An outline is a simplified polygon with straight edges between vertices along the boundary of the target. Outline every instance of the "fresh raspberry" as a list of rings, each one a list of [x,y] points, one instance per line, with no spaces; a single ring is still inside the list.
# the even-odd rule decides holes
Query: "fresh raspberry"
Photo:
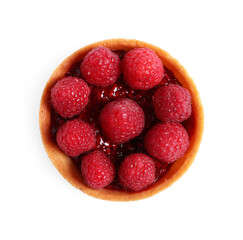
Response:
[[[80,113],[85,107],[88,103],[89,100],[90,90],[87,84],[81,79],[79,79],[75,77],[67,77],[57,82],[56,85],[52,88],[51,93],[51,101],[53,106],[58,114],[65,118],[70,118]]]
[[[144,140],[144,144],[147,151],[151,156],[163,161],[170,163],[182,157],[185,153],[189,145],[189,138],[187,133],[183,126],[177,123],[159,123],[152,127],[147,133]]]
[[[88,186],[94,189],[101,189],[105,187],[110,184],[113,180],[115,175],[115,169],[112,163],[103,152],[99,151],[95,151],[89,154],[88,154],[82,158],[81,169],[81,170],[84,180]]]
[[[155,52],[149,49],[145,48],[136,48],[126,53],[122,63],[124,79],[128,84],[131,88],[145,90],[152,88],[160,83],[163,77],[164,71],[163,65],[160,59],[155,53]]]
[[[116,100],[107,104],[102,110],[99,117],[99,121],[104,135],[111,140],[112,143],[120,144],[125,142],[140,135],[144,127],[145,122],[145,118],[144,113],[141,107],[135,102],[129,99],[123,98],[125,99]]]
[[[66,155],[73,157],[76,157],[82,153],[83,153],[90,150],[95,147],[96,140],[95,137],[95,131],[92,127],[92,126],[85,122],[79,119],[75,119],[67,122],[62,125],[59,129],[56,136],[57,143],[58,145]]]
[[[135,191],[139,191],[145,188],[151,184],[155,181],[155,165],[153,160],[148,156],[144,154],[140,154],[138,153],[136,154],[132,154],[125,158],[125,159],[122,163],[118,172],[119,181],[122,185],[124,188],[129,189]]]
[[[112,51],[107,48],[103,47],[98,47],[89,52],[84,58],[81,64],[80,68],[83,78],[92,85],[106,87],[115,83],[120,74],[120,63],[121,63],[120,59],[117,54],[113,53]]]
[[[165,86],[164,86],[156,90],[153,96],[153,100],[152,101],[155,114],[159,120],[166,122],[181,122],[189,118],[191,114],[192,110],[191,105],[191,97],[190,92],[186,89],[178,85],[170,84]]]

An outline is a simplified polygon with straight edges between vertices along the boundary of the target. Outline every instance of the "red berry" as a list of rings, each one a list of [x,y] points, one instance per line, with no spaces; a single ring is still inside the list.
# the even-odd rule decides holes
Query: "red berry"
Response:
[[[158,119],[165,122],[181,122],[189,118],[191,114],[192,110],[191,105],[191,97],[190,92],[186,89],[178,85],[170,84],[157,89],[154,94],[152,102],[155,113]]]
[[[129,99],[124,99],[116,100],[107,104],[102,110],[99,117],[99,121],[104,135],[111,140],[112,143],[120,144],[125,142],[140,135],[144,127],[145,122],[145,118],[144,113],[141,107],[135,102]]]
[[[96,86],[100,86],[105,87],[111,85],[113,85],[116,81],[120,74],[120,64],[121,62],[117,54],[113,53],[112,51],[107,48],[103,47],[98,47],[89,52],[84,58],[81,64],[80,68],[83,78],[88,82]]]
[[[87,84],[81,79],[79,79],[75,77],[67,77],[57,82],[56,85],[52,88],[51,93],[51,101],[53,106],[58,114],[65,118],[70,118],[80,113],[85,107],[88,103],[89,100],[90,90]]]
[[[144,154],[140,154],[138,153],[136,154],[132,154],[125,158],[121,165],[118,173],[119,181],[122,185],[124,188],[129,189],[135,191],[139,191],[147,187],[155,181],[155,165],[153,160],[148,156]]]
[[[82,153],[83,153],[90,150],[95,147],[96,140],[95,137],[95,131],[92,127],[92,126],[85,122],[79,119],[75,119],[67,122],[62,125],[59,129],[56,136],[57,143],[58,145],[66,155],[73,157],[76,157]]]
[[[152,88],[160,83],[163,77],[164,71],[163,65],[159,57],[155,53],[155,52],[149,49],[145,48],[136,48],[126,53],[122,63],[124,79],[128,84],[131,88],[145,90]]]
[[[82,158],[81,169],[81,170],[84,180],[88,186],[94,189],[101,189],[105,187],[110,184],[113,180],[115,175],[115,169],[112,163],[103,152],[99,151],[95,151],[89,154],[88,154]]]
[[[159,123],[152,127],[147,133],[145,137],[144,144],[147,151],[151,156],[163,161],[170,163],[182,157],[185,153],[189,145],[189,138],[187,133],[183,126],[177,123]]]

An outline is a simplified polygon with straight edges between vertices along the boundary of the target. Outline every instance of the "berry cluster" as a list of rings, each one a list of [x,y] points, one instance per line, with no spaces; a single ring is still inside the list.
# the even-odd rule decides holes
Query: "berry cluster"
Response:
[[[101,189],[116,181],[125,189],[136,191],[141,191],[156,181],[156,160],[168,164],[177,160],[184,155],[189,145],[189,138],[186,130],[180,123],[190,117],[192,111],[191,106],[191,96],[188,90],[176,84],[164,85],[162,80],[165,72],[162,62],[155,52],[146,48],[136,48],[127,52],[119,51],[113,52],[109,49],[104,47],[98,47],[88,53],[79,66],[80,76],[72,75],[59,80],[51,90],[51,100],[54,111],[64,119],[56,134],[56,141],[61,150],[67,155],[73,158],[82,157],[81,166],[81,173],[86,184],[93,189]],[[136,141],[143,147],[144,151],[132,152],[126,156],[119,165],[110,159],[106,152],[96,146],[98,142],[104,139],[108,140],[110,145],[121,149],[128,144]],[[97,92],[104,95],[106,91],[101,89],[108,89],[112,89],[112,99],[106,102],[98,113],[97,124],[82,117],[86,111],[97,111],[93,105],[89,106],[90,102],[97,99],[89,99]],[[140,106],[141,100],[148,101],[152,108],[148,110],[155,113],[156,122],[147,129],[147,110]],[[124,88],[128,92],[140,91],[135,98],[130,99],[129,94],[117,98],[117,92]],[[151,99],[143,99],[143,92],[149,92]],[[117,83],[121,74],[124,81],[121,86]]]

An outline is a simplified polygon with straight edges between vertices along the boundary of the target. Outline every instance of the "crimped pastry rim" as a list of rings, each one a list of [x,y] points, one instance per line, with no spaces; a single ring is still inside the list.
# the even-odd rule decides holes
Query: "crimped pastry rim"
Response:
[[[204,118],[203,109],[198,91],[193,81],[185,69],[177,60],[172,57],[165,51],[155,46],[145,42],[131,39],[112,39],[108,40],[100,41],[86,46],[78,50],[64,60],[55,70],[46,84],[41,98],[39,116],[39,121],[41,137],[48,156],[61,175],[75,187],[81,190],[85,193],[96,198],[113,201],[132,201],[147,198],[165,189],[171,185],[185,173],[192,163],[199,148],[203,133],[204,123]],[[137,47],[144,47],[152,49],[160,58],[165,66],[172,71],[179,82],[190,91],[192,98],[192,107],[194,116],[194,130],[190,140],[190,145],[185,155],[174,163],[164,177],[160,179],[154,184],[148,188],[140,192],[136,192],[113,190],[104,189],[100,190],[95,190],[88,187],[84,182],[80,172],[68,156],[66,156],[52,140],[51,133],[51,111],[50,92],[56,81],[62,78],[74,63],[81,61],[86,54],[91,50],[102,45],[112,50],[123,50],[127,51]]]

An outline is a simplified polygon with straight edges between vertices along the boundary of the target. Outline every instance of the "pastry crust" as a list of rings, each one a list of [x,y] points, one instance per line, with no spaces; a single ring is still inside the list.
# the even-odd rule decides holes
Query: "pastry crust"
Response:
[[[89,45],[78,50],[64,60],[53,73],[46,85],[42,95],[40,106],[39,117],[40,131],[43,143],[48,156],[61,175],[75,187],[81,190],[88,195],[101,199],[115,201],[132,201],[147,198],[165,189],[171,185],[184,174],[192,163],[196,155],[202,138],[204,121],[203,109],[198,91],[193,81],[185,69],[177,60],[173,58],[165,51],[153,45],[138,40],[118,39],[111,39],[98,42]],[[63,153],[52,139],[51,132],[51,106],[50,97],[51,89],[59,79],[63,78],[70,69],[73,64],[82,60],[89,51],[99,46],[103,46],[113,50],[123,50],[127,51],[137,47],[144,47],[152,49],[160,58],[165,66],[172,71],[179,82],[190,91],[192,98],[192,116],[189,124],[194,125],[189,134],[190,136],[190,145],[185,155],[174,163],[165,175],[154,184],[141,192],[134,192],[115,190],[104,189],[100,190],[95,190],[90,188],[85,184],[80,172],[70,158]]]

